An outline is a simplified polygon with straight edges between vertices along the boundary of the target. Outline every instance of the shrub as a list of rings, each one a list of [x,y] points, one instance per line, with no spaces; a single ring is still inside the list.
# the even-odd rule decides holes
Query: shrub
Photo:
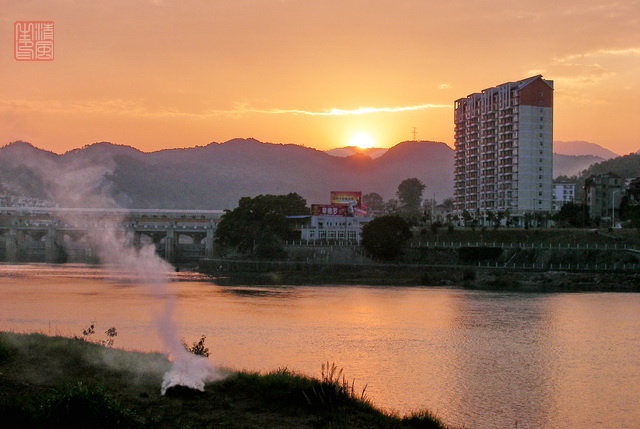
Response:
[[[408,239],[412,237],[411,231],[406,221],[402,218],[398,216],[383,216],[373,220],[365,225],[362,230],[362,244],[366,251],[375,257],[387,260],[392,260],[398,258],[402,252],[402,247]]]
[[[465,269],[463,272],[463,281],[472,281],[476,280],[476,273],[474,270],[470,269]]]
[[[434,414],[427,410],[423,410],[412,414],[409,416],[402,419],[401,422],[411,428],[422,429],[446,429],[447,427],[441,422],[438,419]]]
[[[182,343],[186,350],[196,355],[207,357],[210,355],[209,350],[205,345],[206,335],[203,334],[199,341],[193,343],[190,348],[185,342]]]

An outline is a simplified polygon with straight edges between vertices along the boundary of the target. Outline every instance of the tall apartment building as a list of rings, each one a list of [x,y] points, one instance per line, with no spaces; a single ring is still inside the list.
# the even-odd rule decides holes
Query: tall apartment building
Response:
[[[520,81],[507,83],[475,93],[455,101],[455,181],[454,210],[460,213],[467,209],[471,214],[484,216],[488,213],[508,210],[516,224],[521,223],[525,213],[548,211],[552,210],[553,97],[553,81],[547,80],[538,75]]]

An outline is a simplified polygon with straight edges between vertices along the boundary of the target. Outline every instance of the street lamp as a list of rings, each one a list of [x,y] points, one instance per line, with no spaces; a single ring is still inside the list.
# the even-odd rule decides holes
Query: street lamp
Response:
[[[615,226],[615,194],[621,191],[621,189],[617,189],[612,192],[612,207],[611,224],[611,228],[614,228]]]

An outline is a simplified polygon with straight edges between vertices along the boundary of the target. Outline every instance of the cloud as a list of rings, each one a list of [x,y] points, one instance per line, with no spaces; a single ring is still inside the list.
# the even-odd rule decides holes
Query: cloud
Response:
[[[361,115],[375,113],[391,113],[409,111],[424,110],[436,108],[448,108],[452,105],[428,104],[398,107],[360,107],[356,109],[343,109],[333,108],[322,111],[290,110],[282,109],[245,109],[244,111],[248,113],[282,114],[306,115],[313,116],[333,116],[356,115]]]
[[[34,111],[48,113],[68,113],[111,114],[127,115],[143,117],[169,117],[200,118],[204,119],[219,116],[240,116],[244,114],[294,115],[327,116],[362,115],[376,113],[391,113],[442,108],[450,108],[452,105],[440,104],[425,104],[409,106],[383,107],[360,107],[356,109],[348,109],[332,108],[319,111],[315,111],[296,109],[281,109],[277,108],[267,109],[254,108],[245,104],[237,104],[233,109],[211,109],[200,112],[190,112],[164,108],[152,109],[134,102],[120,99],[112,99],[108,100],[64,103],[55,101],[23,100],[0,100],[0,110],[11,110]]]
[[[630,48],[618,49],[601,49],[588,52],[567,55],[563,57],[555,58],[554,61],[560,63],[569,63],[578,60],[588,58],[619,57],[640,57],[640,47],[628,47]]]
[[[442,90],[451,89],[452,87],[453,86],[448,83],[443,83],[438,86],[438,89]]]
[[[585,52],[569,54],[561,57],[553,58],[551,62],[545,66],[530,71],[531,74],[543,74],[547,77],[559,83],[559,86],[578,88],[595,85],[628,71],[638,69],[637,61],[640,57],[640,47],[628,47],[619,49],[599,49]]]

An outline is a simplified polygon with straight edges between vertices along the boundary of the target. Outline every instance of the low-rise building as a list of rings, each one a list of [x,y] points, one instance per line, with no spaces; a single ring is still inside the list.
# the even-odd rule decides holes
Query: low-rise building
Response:
[[[585,202],[589,211],[589,215],[591,219],[611,219],[619,208],[624,190],[624,179],[614,173],[606,173],[608,174],[594,175],[590,176],[585,182]]]
[[[576,193],[575,192],[576,184],[572,182],[557,181],[553,183],[553,190],[552,199],[553,203],[552,208],[553,211],[559,211],[563,205],[571,202],[575,202]]]
[[[311,204],[311,214],[308,218],[306,223],[299,228],[301,240],[306,241],[322,241],[360,243],[362,227],[371,220],[361,202],[361,192],[340,192],[332,191],[330,200],[330,204]]]

